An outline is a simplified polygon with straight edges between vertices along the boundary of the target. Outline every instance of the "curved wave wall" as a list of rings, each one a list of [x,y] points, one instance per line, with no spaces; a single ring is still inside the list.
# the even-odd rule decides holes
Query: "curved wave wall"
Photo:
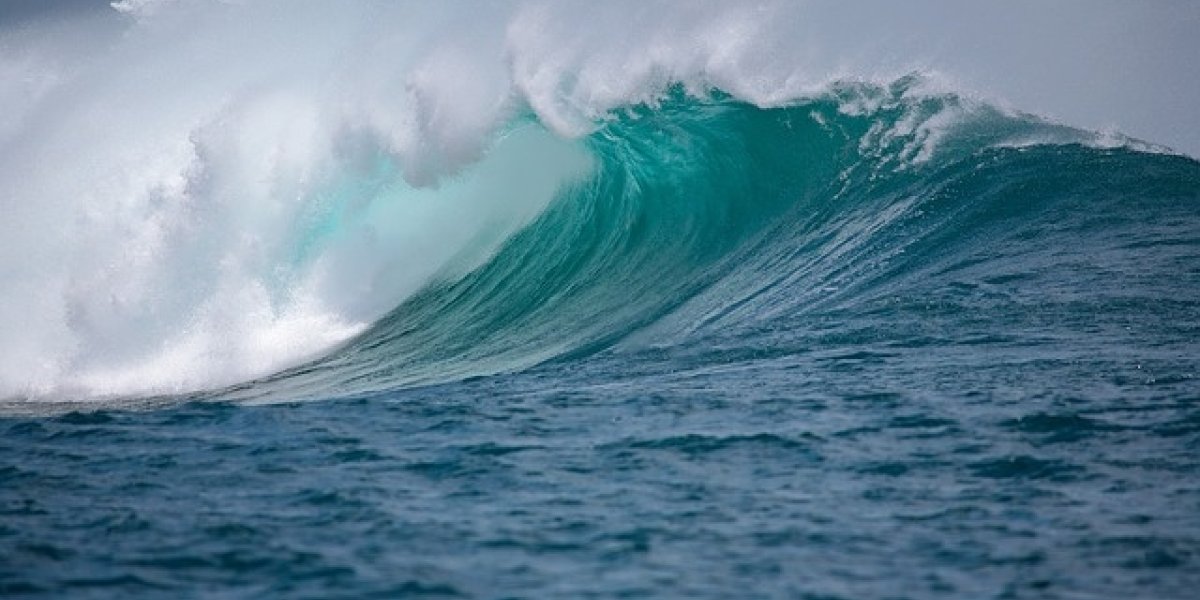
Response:
[[[210,391],[259,398],[312,397],[365,393],[502,372],[644,343],[683,345],[715,328],[782,327],[817,307],[875,298],[889,280],[924,285],[933,260],[965,260],[979,250],[964,241],[998,228],[1043,229],[1051,208],[1094,189],[1096,206],[1144,224],[1144,235],[1156,236],[1159,214],[1106,203],[1123,184],[1097,188],[1094,180],[1129,173],[1155,194],[1125,193],[1155,207],[1194,203],[1194,161],[1114,132],[1090,132],[1016,110],[966,91],[955,76],[903,60],[885,64],[827,46],[808,18],[840,23],[822,11],[787,3],[736,3],[722,6],[614,5],[586,10],[554,3],[495,3],[471,12],[422,4],[328,6],[274,3],[167,2],[115,2],[116,11],[49,16],[0,31],[15,52],[0,64],[16,85],[4,93],[0,133],[1,265],[0,397],[44,400],[113,399]],[[1055,216],[1068,222],[1098,208],[1078,208]],[[1004,216],[1009,203],[1029,207],[1023,216]]]

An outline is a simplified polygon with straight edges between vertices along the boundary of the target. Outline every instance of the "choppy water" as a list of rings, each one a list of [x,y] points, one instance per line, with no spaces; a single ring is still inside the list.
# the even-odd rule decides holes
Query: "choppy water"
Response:
[[[263,406],[193,403],[157,411],[80,413],[3,422],[0,548],[5,558],[0,577],[8,597],[689,597],[936,598],[1189,597],[1196,583],[1199,415],[1192,382],[1158,380],[1166,365],[1078,357],[1022,359],[978,341],[953,349],[906,348],[903,340],[884,341],[872,352],[833,336],[794,353],[721,350],[703,357],[657,352],[536,368],[527,372],[362,399]],[[1079,397],[1069,382],[1088,380],[1093,398]]]
[[[687,81],[617,103],[572,136],[530,95],[476,147],[433,135],[428,156],[351,128],[320,129],[286,98],[223,108],[219,119],[188,131],[186,152],[164,158],[166,175],[105,182],[109,210],[49,201],[11,214],[9,245],[58,232],[22,237],[45,216],[62,217],[70,238],[22,248],[46,263],[0,262],[12,286],[0,294],[6,363],[0,370],[0,597],[326,598],[1191,598],[1200,577],[1200,162],[1148,143],[1072,128],[941,88],[924,75],[879,82],[842,79],[771,104]],[[56,189],[34,172],[28,182],[0,166],[0,190]],[[59,135],[52,129],[1,138],[10,150]],[[330,155],[294,149],[315,141],[331,143]],[[453,129],[434,112],[424,127]]]

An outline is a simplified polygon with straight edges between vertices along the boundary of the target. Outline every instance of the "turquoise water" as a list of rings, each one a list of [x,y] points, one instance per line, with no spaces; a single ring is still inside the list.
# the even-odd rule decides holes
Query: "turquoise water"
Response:
[[[361,333],[309,362],[247,383],[188,395],[53,403],[8,401],[0,425],[0,591],[6,597],[333,597],[1082,598],[1189,598],[1200,580],[1200,163],[1131,140],[1107,138],[949,94],[916,93],[913,78],[882,86],[850,82],[778,108],[757,108],[720,93],[698,98],[676,90],[655,103],[619,111],[572,144],[592,168],[559,189],[545,210],[464,274],[436,278]],[[301,236],[294,260],[317,254],[339,225],[336,213]],[[332,195],[386,188],[389,166],[372,160],[367,181],[334,185]],[[512,127],[540,127],[533,116],[519,116]]]

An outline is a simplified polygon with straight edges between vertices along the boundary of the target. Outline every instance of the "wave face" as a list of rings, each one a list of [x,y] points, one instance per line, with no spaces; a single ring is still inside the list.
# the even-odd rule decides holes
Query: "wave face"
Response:
[[[214,281],[195,283],[196,271],[161,274],[188,294],[207,287],[203,308],[187,322],[206,336],[199,352],[168,352],[125,372],[86,371],[82,393],[161,391],[162,380],[185,388],[222,382],[210,374],[235,362],[266,353],[254,369],[320,351],[320,357],[265,377],[204,393],[206,397],[262,401],[358,396],[596,358],[666,351],[721,365],[728,351],[755,356],[817,351],[833,327],[859,344],[950,349],[963,343],[1037,348],[1090,359],[1148,344],[1186,356],[1200,306],[1182,291],[1196,289],[1196,210],[1200,189],[1200,164],[1133,140],[1059,125],[939,89],[927,76],[911,75],[886,84],[840,82],[804,99],[773,107],[757,106],[718,90],[698,94],[676,85],[659,98],[614,112],[581,137],[561,138],[531,111],[512,117],[478,159],[435,187],[414,187],[401,162],[370,139],[350,137],[332,175],[319,177],[285,218],[241,214],[235,226],[223,217],[200,232],[167,231],[152,218],[138,237],[185,233],[183,265],[194,266],[207,256],[219,264]],[[272,233],[271,270],[232,279],[239,286],[226,297],[227,275],[211,228],[259,226],[288,227]],[[1164,320],[1147,342],[1120,335],[1128,319],[1151,312]],[[92,285],[110,285],[112,313],[127,303],[113,273],[104,273]],[[302,312],[313,299],[341,298],[340,314]],[[66,318],[70,326],[87,332],[94,319],[87,304]],[[178,199],[224,184],[193,176]],[[263,309],[270,313],[265,332],[238,320]],[[1190,379],[1193,365],[1182,360],[1165,379]],[[238,314],[209,315],[214,297]],[[347,322],[346,314],[382,315],[368,324]],[[202,380],[171,380],[197,371],[186,362],[200,362]],[[234,352],[221,357],[213,344],[230,343]],[[133,327],[122,318],[103,327]]]
[[[654,104],[633,106],[575,143],[592,165],[591,171],[561,188],[543,213],[468,274],[432,283],[324,358],[221,393],[236,398],[298,398],[364,394],[516,371],[547,362],[573,362],[600,353],[627,356],[653,347],[665,352],[705,355],[730,343],[747,353],[785,354],[825,338],[817,326],[840,314],[843,334],[861,336],[861,344],[955,346],[959,336],[1012,347],[1041,345],[1054,335],[1035,326],[1049,294],[1077,319],[1109,333],[1133,313],[1156,312],[1167,320],[1155,343],[1184,352],[1192,334],[1188,326],[1200,306],[1170,290],[1194,286],[1196,206],[1200,169],[1191,159],[1151,153],[1094,134],[1048,123],[951,94],[925,94],[921,77],[908,77],[888,85],[838,84],[817,97],[778,108],[760,108],[721,94],[698,98],[677,90]],[[1112,339],[1083,336],[1060,350],[1092,357],[1112,349]],[[1137,278],[1137,285],[1091,287],[1108,277]],[[982,313],[990,316],[992,326],[975,323]],[[1192,368],[1180,363],[1180,378]]]

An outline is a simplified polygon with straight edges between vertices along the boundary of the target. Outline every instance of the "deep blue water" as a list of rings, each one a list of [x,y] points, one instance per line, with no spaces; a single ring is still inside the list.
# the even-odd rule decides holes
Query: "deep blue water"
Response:
[[[579,142],[599,165],[481,267],[459,279],[429,286],[356,338],[315,361],[260,380],[187,397],[44,403],[10,400],[0,421],[0,594],[6,597],[323,598],[1192,598],[1200,577],[1200,162],[1127,144],[1105,147],[1076,130],[943,97],[913,99],[901,81],[890,88],[852,86],[788,108],[759,109],[724,98],[670,97],[660,105],[633,109]],[[936,139],[921,127],[949,109],[970,113]],[[868,96],[872,110],[847,109]]]

